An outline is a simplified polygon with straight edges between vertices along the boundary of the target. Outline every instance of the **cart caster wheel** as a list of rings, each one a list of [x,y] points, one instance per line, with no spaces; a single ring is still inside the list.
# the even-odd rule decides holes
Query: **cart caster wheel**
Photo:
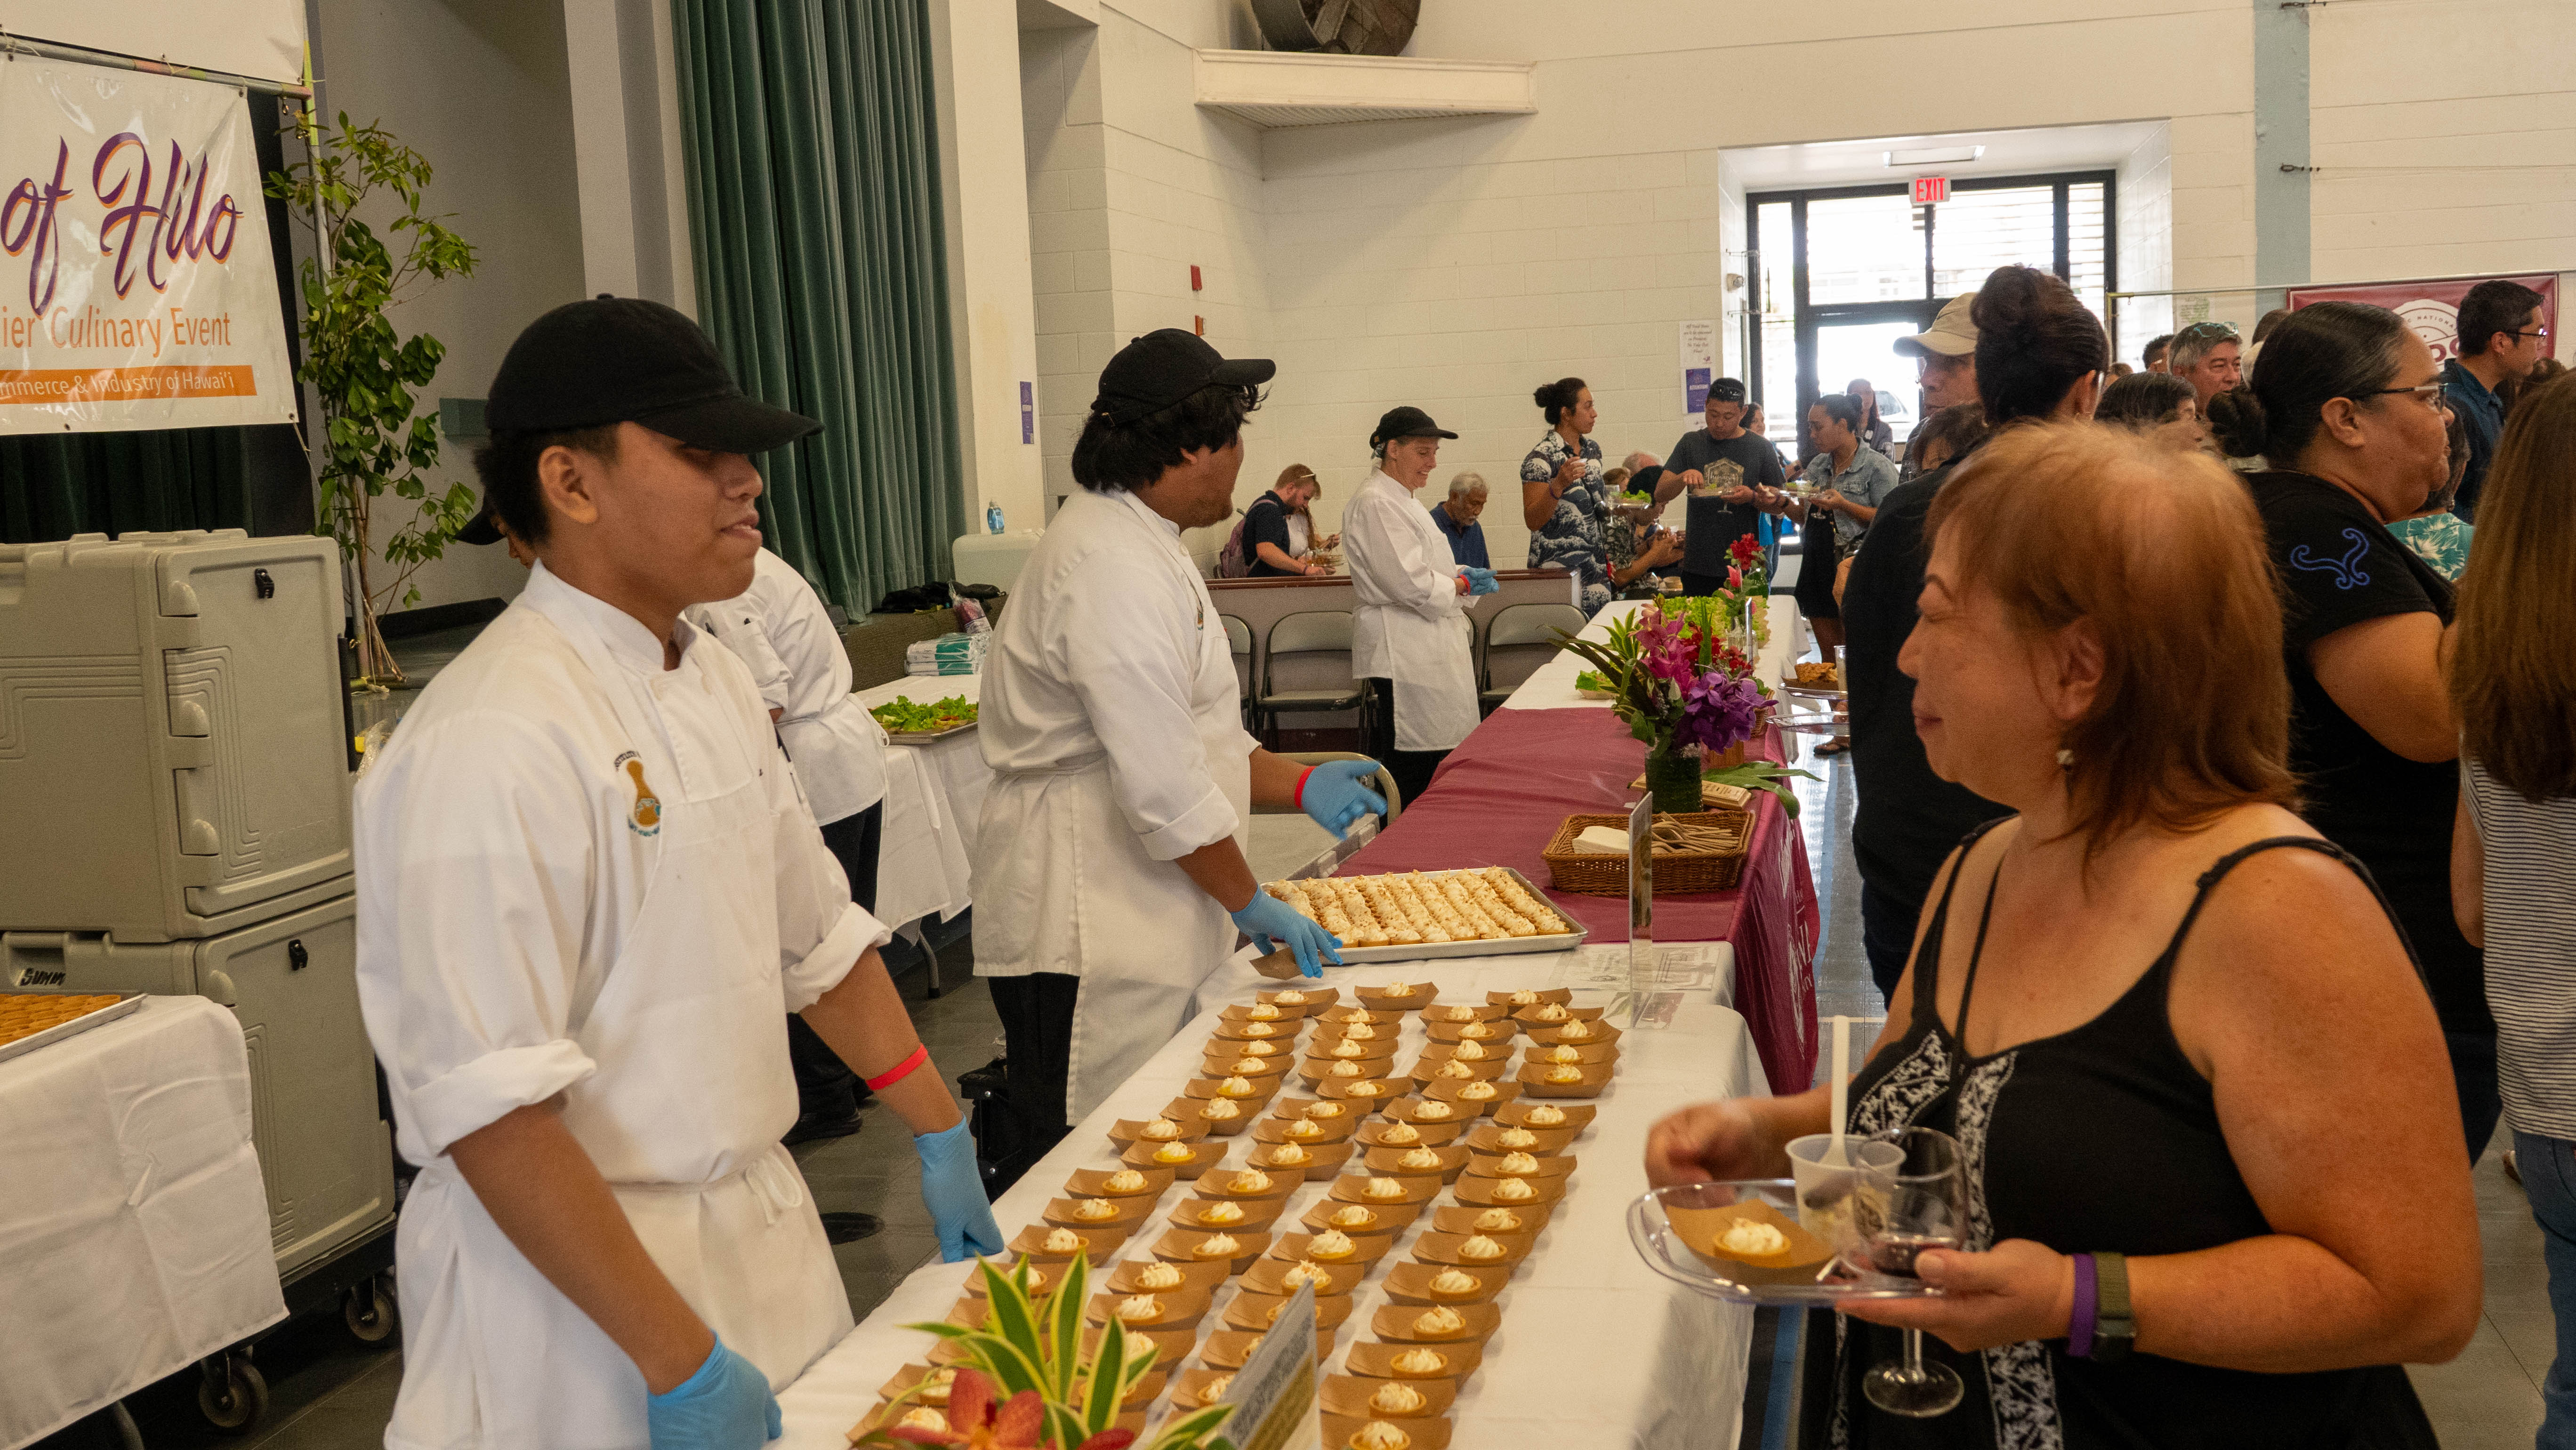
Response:
[[[349,1288],[342,1297],[341,1312],[344,1328],[361,1345],[375,1345],[383,1343],[393,1335],[397,1325],[396,1304],[382,1276],[374,1276]]]
[[[217,1432],[231,1436],[246,1433],[264,1416],[269,1403],[269,1392],[262,1375],[247,1359],[227,1355],[219,1379],[215,1370],[208,1366],[198,1388],[198,1405],[201,1415]]]

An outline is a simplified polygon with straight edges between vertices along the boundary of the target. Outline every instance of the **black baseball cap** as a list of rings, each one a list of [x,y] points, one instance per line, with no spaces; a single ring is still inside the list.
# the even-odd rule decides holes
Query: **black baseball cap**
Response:
[[[665,304],[606,294],[557,307],[528,325],[509,348],[488,393],[484,422],[494,432],[559,432],[633,421],[694,446],[724,453],[761,454],[823,429],[819,421],[744,395],[712,342],[695,321]],[[502,538],[488,500],[455,536],[462,543],[486,546]]]
[[[650,300],[603,295],[554,308],[527,326],[510,347],[489,390],[484,419],[493,432],[546,432],[592,428],[633,421],[699,448],[728,453],[759,455],[821,430],[821,422],[745,395],[710,339],[695,321],[674,309]]]
[[[1092,409],[1116,425],[1126,425],[1176,405],[1204,389],[1214,386],[1253,386],[1269,380],[1277,369],[1271,359],[1226,359],[1201,337],[1175,328],[1165,328],[1132,339],[1103,368]]]
[[[1748,393],[1744,382],[1730,377],[1722,377],[1712,381],[1708,395],[1709,402],[1729,402],[1741,404],[1747,401]]]
[[[1398,439],[1410,437],[1431,437],[1454,439],[1460,435],[1442,429],[1421,409],[1407,405],[1394,408],[1383,414],[1370,440],[1372,447]]]

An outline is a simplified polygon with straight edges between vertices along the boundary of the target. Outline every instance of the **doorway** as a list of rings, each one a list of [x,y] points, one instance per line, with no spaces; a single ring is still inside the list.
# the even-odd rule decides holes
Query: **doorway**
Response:
[[[1766,436],[1806,456],[1804,416],[1821,393],[1867,379],[1900,448],[1920,421],[1920,396],[1909,361],[1892,351],[1894,340],[1928,328],[1943,302],[1978,283],[1997,266],[2025,263],[2067,279],[2081,301],[2100,315],[2116,282],[2115,174],[2106,170],[1956,180],[1946,202],[1916,205],[1907,182],[1751,194],[1746,204],[1757,304],[1748,311],[1749,390],[1765,407]]]

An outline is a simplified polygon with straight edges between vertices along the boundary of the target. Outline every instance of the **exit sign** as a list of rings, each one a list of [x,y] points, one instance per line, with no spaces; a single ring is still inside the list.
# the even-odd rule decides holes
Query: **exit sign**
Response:
[[[1916,177],[1912,182],[1912,203],[1918,205],[1945,203],[1949,198],[1949,183],[1947,177]]]

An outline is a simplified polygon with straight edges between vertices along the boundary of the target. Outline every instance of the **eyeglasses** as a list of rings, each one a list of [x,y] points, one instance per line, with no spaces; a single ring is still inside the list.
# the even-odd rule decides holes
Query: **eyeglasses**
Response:
[[[2357,394],[2355,398],[2365,398],[2385,395],[2410,395],[2434,413],[2447,412],[2447,406],[2443,396],[2443,383],[2437,379],[2420,385],[2372,390]]]
[[[2519,340],[2528,337],[2547,339],[2552,335],[2551,329],[2545,326],[2528,329],[2498,329],[2502,332]]]

